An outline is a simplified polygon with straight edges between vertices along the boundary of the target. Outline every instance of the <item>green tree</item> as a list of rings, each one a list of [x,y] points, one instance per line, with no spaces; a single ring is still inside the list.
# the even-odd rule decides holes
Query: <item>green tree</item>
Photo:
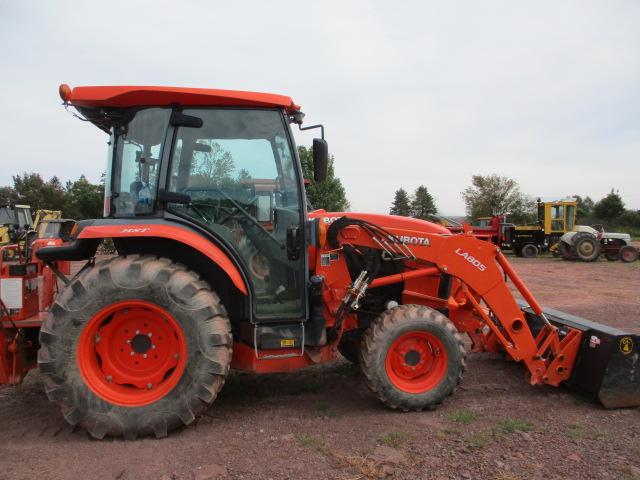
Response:
[[[32,209],[34,211],[40,208],[46,208],[42,200],[41,195],[45,183],[40,174],[34,173],[26,173],[26,172],[20,175],[13,176],[14,185],[14,189],[17,194],[20,203],[29,205]]]
[[[438,212],[432,195],[430,194],[425,186],[421,185],[415,191],[411,204],[411,216],[415,218],[426,220],[430,219]]]
[[[611,192],[595,204],[594,212],[598,219],[609,221],[613,221],[622,215],[625,211],[625,205],[617,191],[614,192],[613,188]]]
[[[18,201],[18,195],[16,191],[12,187],[8,186],[0,187],[0,207],[8,206],[13,205]]]
[[[45,182],[41,175],[33,172],[14,176],[14,190],[17,195],[16,201],[30,206],[33,212],[39,209],[61,210],[65,204],[66,196],[65,190],[59,179],[55,176]]]
[[[493,174],[488,176],[476,175],[472,175],[472,185],[463,191],[461,195],[465,203],[467,215],[473,219],[480,217],[487,217],[497,215],[507,215],[514,214],[517,216],[527,212],[527,206],[533,203],[527,196],[520,192],[518,183],[513,179],[506,177]]]
[[[63,210],[66,200],[66,193],[63,186],[58,177],[54,176],[44,184],[40,194],[41,203],[40,208],[43,208],[51,210]]]
[[[408,194],[403,188],[399,188],[401,189],[396,190],[394,200],[390,209],[390,214],[408,217],[411,216],[411,209],[410,200]]]
[[[640,210],[635,211],[631,210],[627,210],[617,219],[617,223],[621,226],[626,227],[630,227],[636,231],[640,231]]]
[[[230,152],[223,149],[219,143],[212,141],[201,141],[210,146],[211,150],[207,152],[196,152],[194,159],[193,174],[191,181],[193,186],[205,187],[213,185],[219,186],[233,181],[232,176],[235,169],[235,163]]]
[[[588,195],[583,198],[579,195],[573,195],[577,203],[577,217],[579,222],[582,219],[588,219],[593,216],[595,203]]]
[[[77,220],[92,218],[100,218],[102,215],[103,205],[104,185],[96,185],[89,182],[83,174],[79,179],[74,182],[67,182],[67,192],[63,213],[65,217]]]
[[[311,206],[316,209],[324,209],[328,211],[338,212],[347,211],[350,207],[347,199],[345,190],[339,178],[335,176],[334,163],[336,162],[332,154],[329,159],[327,180],[320,182],[313,181],[313,158],[312,149],[303,146],[299,146],[298,151],[304,178],[310,182],[306,187],[307,199]]]
[[[522,193],[517,200],[512,205],[509,212],[508,217],[509,222],[521,225],[534,224],[537,222],[537,206],[533,199]]]

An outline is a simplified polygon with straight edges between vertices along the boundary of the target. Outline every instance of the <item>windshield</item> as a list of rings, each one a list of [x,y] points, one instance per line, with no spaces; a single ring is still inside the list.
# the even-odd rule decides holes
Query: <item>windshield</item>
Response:
[[[113,214],[118,215],[148,214],[152,212],[156,197],[158,176],[162,148],[171,113],[170,109],[153,108],[138,111],[130,122],[126,125],[115,129],[115,157],[111,177],[107,176],[107,185],[111,186]]]

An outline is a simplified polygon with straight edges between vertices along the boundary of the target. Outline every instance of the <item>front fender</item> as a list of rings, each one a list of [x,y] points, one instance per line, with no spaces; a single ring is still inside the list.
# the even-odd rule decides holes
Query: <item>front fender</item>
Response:
[[[248,288],[239,270],[222,250],[212,242],[200,235],[187,229],[176,226],[161,224],[137,224],[133,225],[95,225],[83,227],[77,238],[81,240],[89,239],[146,237],[153,238],[164,238],[185,244],[203,254],[216,264],[228,275],[234,286],[244,294],[248,296]],[[171,252],[167,252],[169,258]]]

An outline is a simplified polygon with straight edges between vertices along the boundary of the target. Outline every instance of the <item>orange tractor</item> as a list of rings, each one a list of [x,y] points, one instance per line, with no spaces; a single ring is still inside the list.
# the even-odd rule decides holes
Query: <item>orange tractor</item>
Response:
[[[531,385],[567,385],[598,398],[608,408],[640,405],[640,374],[636,336],[556,311],[544,311],[496,246],[466,233],[452,234],[442,226],[420,220],[386,215],[307,211],[304,181],[290,126],[302,128],[304,116],[299,107],[287,96],[233,91],[161,87],[61,87],[59,91],[65,104],[109,135],[109,159],[105,185],[104,218],[79,222],[70,243],[38,249],[36,256],[68,283],[55,299],[41,325],[37,321],[24,328],[3,320],[6,332],[28,331],[33,343],[16,343],[12,352],[3,352],[2,360],[36,352],[49,399],[60,405],[67,422],[85,427],[93,437],[154,435],[161,438],[174,428],[191,423],[213,403],[231,368],[259,373],[286,372],[330,361],[340,353],[360,366],[369,389],[387,406],[406,412],[434,408],[453,392],[465,372],[465,335],[470,338],[472,351],[499,352],[524,365]],[[322,182],[327,172],[327,145],[323,136],[313,141],[314,179]],[[55,265],[62,261],[86,261],[81,271],[69,280]],[[103,239],[112,239],[118,255],[97,262],[96,249]],[[506,283],[509,278],[525,301],[519,304]],[[260,268],[249,268],[258,251]]]

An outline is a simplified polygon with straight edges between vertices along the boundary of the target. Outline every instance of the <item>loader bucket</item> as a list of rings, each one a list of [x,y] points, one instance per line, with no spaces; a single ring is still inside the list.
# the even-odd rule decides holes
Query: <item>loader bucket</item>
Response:
[[[640,407],[640,335],[633,334],[557,310],[544,308],[544,315],[561,330],[563,326],[574,328],[583,332],[582,341],[571,376],[564,384],[569,387],[597,399],[606,408]],[[538,331],[543,322],[526,303],[521,303],[521,307],[534,334]]]

